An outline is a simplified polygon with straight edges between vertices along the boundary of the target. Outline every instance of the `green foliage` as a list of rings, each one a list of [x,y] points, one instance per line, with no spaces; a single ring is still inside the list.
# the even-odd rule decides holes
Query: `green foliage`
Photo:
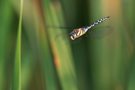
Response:
[[[133,0],[122,1],[118,0],[113,1],[103,0],[0,0],[0,12],[1,10],[0,19],[0,90],[134,90],[135,78],[135,52],[134,23],[134,9]],[[110,16],[110,19],[103,23],[93,28],[85,35],[78,39],[73,41],[69,39],[69,34],[73,29],[89,25],[96,20],[106,16]]]

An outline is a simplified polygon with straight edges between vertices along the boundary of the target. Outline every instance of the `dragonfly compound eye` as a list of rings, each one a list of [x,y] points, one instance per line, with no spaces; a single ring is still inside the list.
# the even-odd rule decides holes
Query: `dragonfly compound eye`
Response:
[[[70,36],[71,40],[75,40],[75,39],[74,35],[72,35]]]

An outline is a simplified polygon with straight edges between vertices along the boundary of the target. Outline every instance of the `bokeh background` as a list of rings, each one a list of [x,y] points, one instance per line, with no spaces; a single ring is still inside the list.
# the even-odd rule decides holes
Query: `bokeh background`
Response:
[[[135,24],[135,10],[134,0],[21,0],[4,0],[0,0],[0,90],[135,90]],[[69,33],[75,28],[89,25],[96,20],[97,20],[106,16],[110,16],[110,18],[103,23],[97,26],[92,29],[85,35],[78,39],[73,41],[69,39]],[[21,16],[20,17],[21,8],[20,8],[23,2],[23,13],[21,14],[23,17],[22,21],[20,20]]]

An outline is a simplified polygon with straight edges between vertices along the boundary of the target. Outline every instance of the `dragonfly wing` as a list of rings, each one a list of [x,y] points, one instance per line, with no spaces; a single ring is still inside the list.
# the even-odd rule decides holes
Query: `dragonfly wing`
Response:
[[[109,35],[113,32],[113,28],[110,26],[106,26],[102,27],[97,27],[92,29],[88,32],[87,36],[92,39],[99,39],[105,37]]]
[[[52,26],[46,25],[46,28],[59,29],[71,29],[69,30],[75,29],[73,27],[61,26]]]

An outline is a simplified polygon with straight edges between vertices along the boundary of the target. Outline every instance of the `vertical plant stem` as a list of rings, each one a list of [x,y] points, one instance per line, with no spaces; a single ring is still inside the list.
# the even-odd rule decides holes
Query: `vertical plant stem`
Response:
[[[18,29],[17,40],[16,47],[15,58],[14,71],[14,77],[13,80],[14,78],[13,83],[13,90],[21,90],[21,39],[22,25],[22,20],[23,6],[23,0],[20,0],[20,11],[19,22]]]

